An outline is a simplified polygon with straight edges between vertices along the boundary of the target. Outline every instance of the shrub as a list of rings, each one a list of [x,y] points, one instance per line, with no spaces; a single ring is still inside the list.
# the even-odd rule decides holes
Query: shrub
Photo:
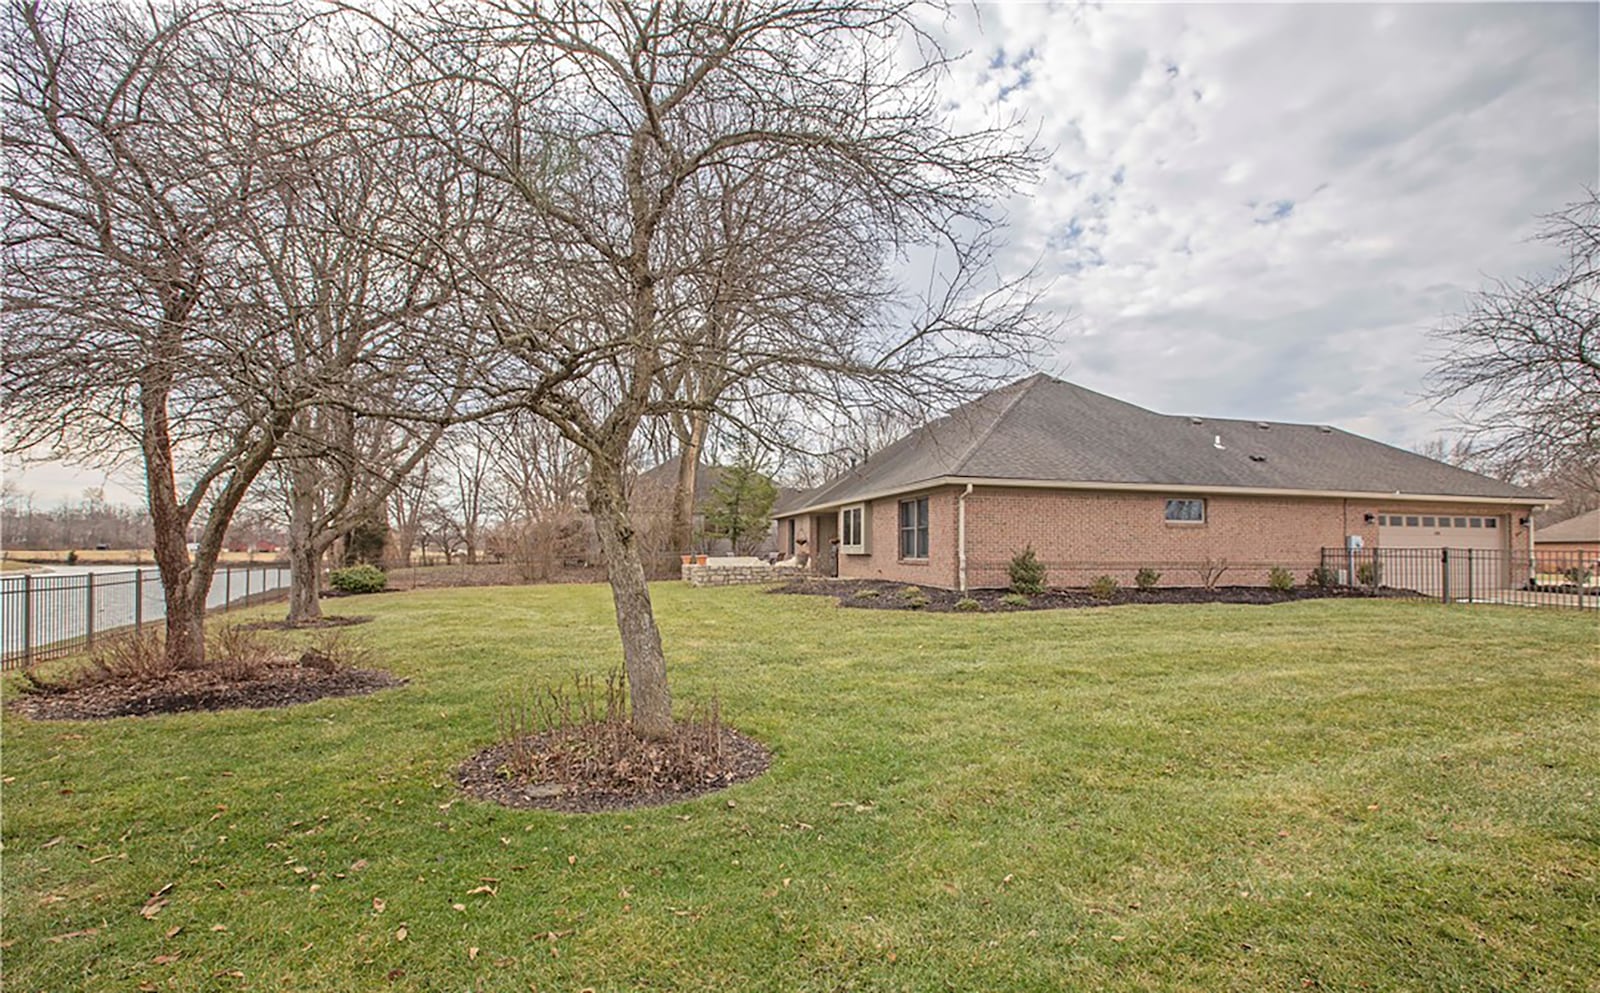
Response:
[[[1021,593],[1008,593],[1001,598],[1001,602],[1007,606],[1018,607],[1026,607],[1031,604],[1031,600],[1029,596]]]
[[[1014,556],[1008,567],[1011,592],[1031,595],[1043,593],[1045,589],[1047,576],[1045,566],[1039,562],[1030,544]]]
[[[1381,567],[1376,561],[1359,563],[1356,570],[1357,583],[1364,586],[1378,586],[1381,581]]]
[[[1312,569],[1307,575],[1305,585],[1309,587],[1320,588],[1331,588],[1337,585],[1337,575],[1334,569],[1324,566],[1319,566]]]
[[[251,680],[260,678],[266,669],[282,655],[260,631],[235,624],[215,626],[207,632],[206,666],[230,680]]]
[[[1588,569],[1581,567],[1575,567],[1565,570],[1563,574],[1564,578],[1574,585],[1581,587],[1585,586],[1589,583],[1592,574]]]
[[[969,597],[963,597],[956,602],[953,607],[954,610],[964,612],[977,612],[983,610],[982,603],[976,599]]]
[[[1153,589],[1159,584],[1162,574],[1158,571],[1148,567],[1143,567],[1138,570],[1135,577],[1135,586],[1142,591],[1148,591]]]
[[[342,592],[354,594],[364,594],[381,592],[385,589],[387,580],[386,575],[381,569],[371,565],[359,565],[333,571],[330,575],[330,584],[333,588]]]
[[[78,561],[78,553],[74,550],[69,550],[65,560],[65,564],[70,565],[75,565]]]
[[[905,597],[905,604],[912,610],[921,609],[926,606],[931,602],[927,596],[918,594],[920,595],[915,596]]]
[[[902,599],[911,600],[921,598],[925,599],[923,591],[917,586],[911,585],[903,588],[899,591],[899,595]]]
[[[877,599],[881,595],[879,590],[873,589],[864,589],[855,594],[857,599]]]
[[[1225,559],[1216,560],[1208,558],[1197,569],[1198,577],[1203,588],[1208,591],[1212,591],[1229,568],[1229,562]]]
[[[1088,587],[1090,594],[1097,599],[1104,600],[1110,600],[1117,592],[1119,585],[1116,580],[1106,575],[1102,575],[1095,578]]]
[[[1294,584],[1293,576],[1286,568],[1275,566],[1269,570],[1267,585],[1272,589],[1281,592],[1286,592],[1292,589]]]

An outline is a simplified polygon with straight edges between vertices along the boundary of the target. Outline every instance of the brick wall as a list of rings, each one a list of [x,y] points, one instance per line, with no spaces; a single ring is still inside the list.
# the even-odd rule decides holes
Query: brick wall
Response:
[[[1183,494],[979,487],[967,499],[968,582],[972,588],[1004,587],[1009,581],[1006,568],[1013,555],[1030,544],[1048,569],[1051,586],[1083,586],[1104,573],[1128,585],[1142,566],[1162,572],[1161,585],[1200,585],[1200,570],[1208,564],[1228,563],[1218,582],[1224,585],[1264,585],[1273,565],[1289,569],[1299,583],[1319,562],[1322,547],[1343,547],[1346,535],[1360,535],[1368,548],[1378,546],[1378,525],[1364,517],[1397,510],[1418,514],[1467,513],[1463,504],[1225,495],[1206,496],[1206,520],[1198,525],[1164,521],[1165,500]],[[957,506],[962,487],[946,487],[869,502],[867,554],[841,554],[839,576],[952,588],[958,586]],[[899,559],[899,501],[919,495],[929,496],[929,557],[925,562]],[[1528,510],[1510,505],[1471,505],[1471,514],[1501,514],[1511,550],[1527,551],[1528,529],[1517,522]],[[811,517],[801,517],[799,534],[815,529]]]

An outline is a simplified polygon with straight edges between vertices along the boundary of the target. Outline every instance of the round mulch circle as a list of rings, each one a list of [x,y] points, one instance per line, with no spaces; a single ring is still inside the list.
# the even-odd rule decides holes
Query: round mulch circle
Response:
[[[772,756],[767,746],[728,727],[720,728],[722,748],[731,759],[731,770],[714,781],[659,786],[647,784],[616,785],[591,782],[574,784],[521,782],[502,774],[511,746],[502,742],[478,752],[457,769],[456,783],[470,797],[517,809],[541,809],[569,813],[614,812],[676,803],[709,794],[759,777],[770,767]]]
[[[54,692],[25,692],[10,704],[11,711],[36,720],[93,720],[187,712],[287,707],[324,698],[363,695],[406,684],[406,680],[380,670],[349,668],[329,672],[319,668],[290,664],[271,666],[254,678],[232,680],[213,670],[179,671],[156,681],[134,684],[108,682]]]
[[[330,615],[313,622],[299,623],[291,623],[285,620],[271,621],[258,621],[240,625],[242,628],[252,630],[300,631],[342,628],[371,622],[374,618],[370,615]]]

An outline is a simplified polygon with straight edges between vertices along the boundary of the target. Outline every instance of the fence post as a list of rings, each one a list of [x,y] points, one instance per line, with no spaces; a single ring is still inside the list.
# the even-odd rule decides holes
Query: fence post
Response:
[[[135,633],[142,633],[143,615],[143,570],[136,567],[134,585],[134,605]]]
[[[1473,551],[1470,547],[1466,550],[1467,554],[1467,592],[1466,599],[1470,604],[1474,599],[1474,572]]]
[[[252,567],[247,566],[245,570],[245,583],[244,596],[241,602],[248,606],[250,596],[251,586],[251,575],[253,571]]]
[[[228,610],[231,599],[231,567],[224,565],[224,598],[223,609],[225,613]]]
[[[1450,589],[1449,548],[1441,548],[1440,553],[1441,577],[1441,601],[1446,604],[1451,603]]]
[[[85,618],[86,648],[92,648],[94,643],[95,627],[94,621],[95,595],[94,573],[90,572],[86,574],[85,592],[86,596],[86,614]]]
[[[23,637],[23,654],[25,667],[31,667],[33,660],[33,629],[32,592],[31,574],[25,572],[22,576],[23,600],[22,625]]]

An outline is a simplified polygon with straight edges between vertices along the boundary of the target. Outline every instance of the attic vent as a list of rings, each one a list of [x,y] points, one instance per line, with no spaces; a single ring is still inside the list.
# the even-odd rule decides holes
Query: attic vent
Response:
[[[1265,455],[1253,454],[1248,457],[1252,462],[1263,463],[1268,460]]]
[[[1332,428],[1329,426],[1323,425],[1318,427],[1318,430],[1322,433],[1332,433]]]
[[[1189,417],[1189,422],[1193,425],[1199,425],[1203,423],[1202,419],[1195,416]]]
[[[1257,422],[1256,427],[1262,430],[1270,430],[1271,425],[1267,422]]]

